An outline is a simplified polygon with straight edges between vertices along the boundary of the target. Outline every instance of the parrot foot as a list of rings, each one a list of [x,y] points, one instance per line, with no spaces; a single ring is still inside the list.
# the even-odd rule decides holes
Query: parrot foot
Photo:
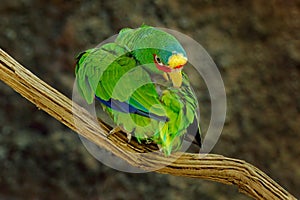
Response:
[[[121,131],[127,134],[128,143],[130,143],[132,136],[133,135],[120,126],[117,126],[115,127],[111,130],[109,132],[107,136],[108,137],[113,134],[117,133],[117,132]]]
[[[158,145],[159,151],[159,152],[163,152],[163,150],[162,146],[158,144],[157,147]]]
[[[151,144],[152,142],[152,140],[147,138],[146,137],[145,144]]]
[[[112,130],[110,130],[107,136],[108,137],[113,134],[118,133],[116,132],[122,131],[121,127],[119,126],[114,127]]]
[[[129,143],[130,143],[132,138],[132,134],[127,132],[126,131],[128,142]]]

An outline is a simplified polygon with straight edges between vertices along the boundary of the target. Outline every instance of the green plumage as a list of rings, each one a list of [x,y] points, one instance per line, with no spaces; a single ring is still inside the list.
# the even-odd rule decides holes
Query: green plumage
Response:
[[[114,43],[109,43],[99,47],[85,51],[78,56],[78,61],[76,67],[76,79],[79,92],[82,96],[89,104],[93,102],[95,98],[100,101],[104,109],[112,118],[116,124],[134,135],[139,141],[144,140],[151,140],[158,144],[163,152],[167,155],[181,147],[183,136],[191,124],[196,122],[198,125],[197,112],[198,107],[196,98],[190,87],[189,81],[186,75],[182,71],[182,85],[178,88],[173,86],[171,80],[168,80],[163,76],[165,72],[157,68],[154,63],[154,56],[158,55],[162,64],[166,65],[173,54],[179,54],[186,57],[186,53],[175,37],[165,32],[149,26],[143,26],[137,29],[122,29],[119,34]],[[106,104],[108,101],[111,105]]]

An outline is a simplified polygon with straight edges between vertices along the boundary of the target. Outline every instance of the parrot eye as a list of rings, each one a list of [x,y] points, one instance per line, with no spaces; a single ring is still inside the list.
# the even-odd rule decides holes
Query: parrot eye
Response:
[[[156,55],[155,55],[154,59],[155,57],[155,62],[160,65],[164,65],[163,64],[160,58]]]

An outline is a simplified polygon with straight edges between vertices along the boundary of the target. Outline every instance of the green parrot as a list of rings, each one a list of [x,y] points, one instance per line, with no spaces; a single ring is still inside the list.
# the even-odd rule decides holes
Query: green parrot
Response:
[[[110,132],[112,133],[121,129],[127,133],[130,139],[132,134],[140,142],[142,141],[153,142],[157,144],[162,152],[167,156],[181,148],[184,137],[192,128],[194,131],[194,139],[201,147],[201,141],[199,121],[197,113],[198,107],[197,99],[190,85],[187,75],[182,71],[183,67],[187,62],[187,56],[185,51],[176,38],[170,34],[151,26],[143,25],[137,29],[125,28],[120,31],[114,42],[108,43],[96,48],[90,49],[78,55],[75,72],[78,91],[88,104],[95,102],[100,103],[106,113],[107,112],[117,126]]]

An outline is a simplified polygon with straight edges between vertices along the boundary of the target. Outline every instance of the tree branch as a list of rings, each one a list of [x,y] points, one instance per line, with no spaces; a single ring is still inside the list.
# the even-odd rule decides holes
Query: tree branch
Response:
[[[288,192],[264,173],[255,167],[244,161],[217,155],[209,154],[204,157],[200,157],[199,154],[183,153],[177,160],[178,153],[174,153],[169,157],[164,157],[161,153],[141,154],[144,152],[148,152],[156,148],[150,145],[140,144],[136,142],[127,143],[127,137],[120,133],[115,134],[110,137],[106,137],[110,128],[101,122],[100,126],[97,121],[84,109],[73,102],[68,98],[41,80],[17,62],[0,48],[0,79],[24,97],[59,121],[89,140],[126,161],[133,166],[148,170],[155,169],[157,165],[165,163],[172,163],[165,167],[157,170],[158,173],[163,173],[167,174],[205,179],[227,184],[237,185],[240,191],[256,199],[297,199]],[[171,162],[174,158],[175,161]]]

